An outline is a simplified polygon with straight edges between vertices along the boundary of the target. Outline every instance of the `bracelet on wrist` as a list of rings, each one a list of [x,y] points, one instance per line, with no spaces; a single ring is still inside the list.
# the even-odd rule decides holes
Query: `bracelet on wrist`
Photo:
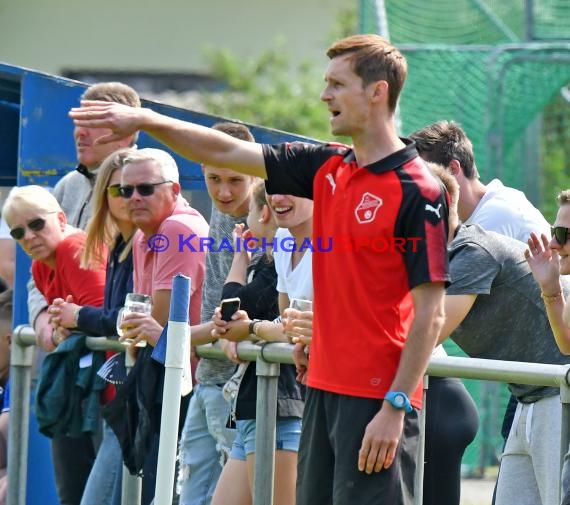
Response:
[[[552,302],[558,299],[562,299],[562,292],[560,289],[558,292],[551,295],[546,294],[543,292],[541,292],[541,296],[545,303],[546,302]]]

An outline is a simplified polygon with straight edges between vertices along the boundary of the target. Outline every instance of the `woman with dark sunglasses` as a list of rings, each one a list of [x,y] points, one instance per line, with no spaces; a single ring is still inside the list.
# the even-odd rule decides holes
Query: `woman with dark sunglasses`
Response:
[[[80,257],[87,237],[84,232],[67,224],[66,216],[54,196],[46,189],[39,186],[31,185],[13,188],[7,198],[2,210],[2,214],[8,225],[11,235],[32,259],[32,275],[42,294],[51,302],[57,298],[71,296],[77,303],[101,306],[103,299],[103,289],[105,278],[104,264],[108,250],[101,243],[95,259],[89,270],[81,265]],[[55,329],[52,338],[54,346],[70,332]]]
[[[93,213],[86,229],[87,236],[81,258],[81,264],[85,269],[103,260],[102,251],[109,250],[104,304],[100,308],[67,301],[61,298],[55,300],[49,310],[52,323],[68,329],[76,328],[83,332],[91,335],[110,336],[116,335],[116,322],[119,310],[123,307],[126,294],[132,291],[132,256],[131,241],[135,227],[128,215],[125,202],[120,193],[120,180],[123,161],[134,150],[127,148],[116,151],[105,159],[101,165],[93,191]]]
[[[124,304],[126,294],[133,291],[132,237],[136,228],[128,215],[125,202],[120,193],[120,181],[123,162],[133,150],[128,148],[118,150],[105,159],[100,167],[93,191],[92,216],[86,228],[87,236],[81,263],[86,267],[100,260],[100,250],[109,247],[104,303],[102,307],[84,306],[59,298],[49,309],[54,323],[69,329],[75,328],[90,335],[111,336],[116,335],[116,322],[119,310]],[[122,455],[118,439],[108,424],[104,422],[103,439],[84,490],[80,505],[121,505]],[[114,398],[114,386],[108,386],[103,397],[103,404]],[[111,371],[116,360],[121,360],[124,364],[124,355],[113,357],[106,370]],[[111,359],[112,353],[107,353],[107,357]],[[115,382],[116,377],[107,377]]]
[[[104,360],[104,355],[88,352],[80,335],[72,335],[66,328],[54,327],[51,333],[51,342],[43,342],[42,346],[48,350],[58,349],[44,358],[39,377],[36,399],[36,412],[41,432],[52,438],[52,456],[58,493],[62,504],[75,504],[75,495],[81,494],[95,457],[95,446],[93,435],[98,429],[98,401],[99,393],[94,383],[96,364]],[[9,227],[11,235],[32,259],[32,276],[37,287],[50,304],[56,299],[71,296],[74,301],[82,305],[102,306],[104,296],[106,251],[99,251],[100,257],[88,270],[81,266],[80,258],[86,239],[85,232],[68,225],[66,217],[57,200],[46,188],[31,185],[12,188],[1,212]],[[71,394],[79,390],[73,387],[80,375],[85,381],[82,393]],[[79,369],[80,357],[85,355],[92,365]]]
[[[543,234],[539,237],[537,233],[532,233],[528,241],[528,247],[525,253],[525,257],[531,269],[533,276],[541,288],[541,292],[547,311],[549,319],[558,347],[563,354],[570,355],[570,311],[569,306],[565,301],[561,285],[561,275],[570,275],[570,244],[568,240],[570,236],[569,232],[570,226],[570,190],[560,192],[557,198],[559,206],[554,226],[551,227],[551,239]]]
[[[541,293],[555,340],[561,352],[566,355],[570,354],[570,304],[566,303],[561,283],[561,276],[570,274],[570,189],[558,193],[557,200],[559,207],[554,226],[551,227],[551,238],[533,233],[528,241],[528,248],[525,252],[525,257],[531,269],[534,278],[540,286]],[[570,463],[565,459],[562,471],[562,505],[570,505]]]

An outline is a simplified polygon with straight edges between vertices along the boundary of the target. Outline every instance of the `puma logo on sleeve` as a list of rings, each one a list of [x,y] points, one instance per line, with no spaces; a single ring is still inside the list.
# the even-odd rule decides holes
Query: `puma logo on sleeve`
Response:
[[[425,209],[427,211],[433,212],[438,218],[441,218],[440,212],[442,204],[440,202],[436,209],[431,205],[430,204],[426,204]]]

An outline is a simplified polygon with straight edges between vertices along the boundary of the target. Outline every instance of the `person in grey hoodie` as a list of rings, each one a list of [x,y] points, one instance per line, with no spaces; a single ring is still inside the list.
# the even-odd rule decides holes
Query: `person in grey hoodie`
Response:
[[[236,364],[229,361],[201,358],[195,374],[198,384],[194,387],[180,441],[180,466],[177,486],[180,493],[180,505],[209,505],[223,467],[229,454],[237,430],[226,427],[231,407],[222,394],[222,388],[236,370]],[[212,317],[221,300],[222,290],[233,260],[233,252],[227,249],[216,250],[226,239],[232,244],[232,234],[236,224],[246,221],[253,189],[257,178],[239,173],[226,168],[203,165],[202,168],[208,193],[213,202],[209,235],[213,242],[213,250],[206,254],[206,271],[202,295],[201,328],[207,330],[205,338],[192,326],[192,344],[199,345],[213,340],[210,332],[213,328]],[[228,122],[215,124],[213,128],[239,139],[254,142],[254,137],[245,125]]]

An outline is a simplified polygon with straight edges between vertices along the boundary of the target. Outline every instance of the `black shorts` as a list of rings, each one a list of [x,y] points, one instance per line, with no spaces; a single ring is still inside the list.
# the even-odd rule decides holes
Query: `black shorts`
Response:
[[[404,432],[394,461],[390,468],[369,475],[358,470],[358,454],[367,425],[381,408],[382,400],[377,400],[337,394],[307,387],[307,393],[298,458],[298,470],[296,494],[296,505],[412,505],[414,496],[414,480],[419,438],[418,414],[415,409],[410,413],[405,415]]]

